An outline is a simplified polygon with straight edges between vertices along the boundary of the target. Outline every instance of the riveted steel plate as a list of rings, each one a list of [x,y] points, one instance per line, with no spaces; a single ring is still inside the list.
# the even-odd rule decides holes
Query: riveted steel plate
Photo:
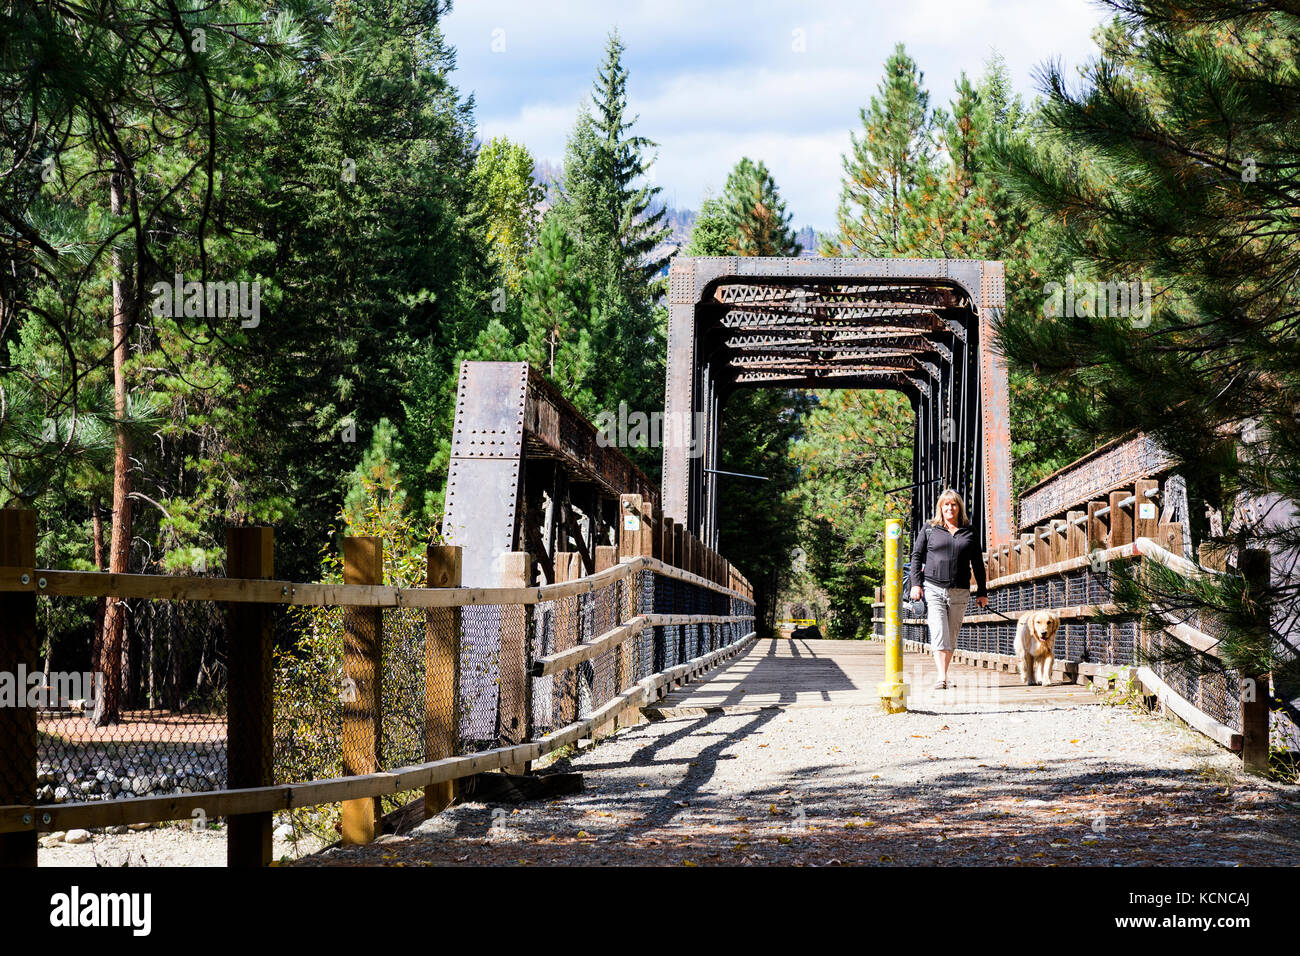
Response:
[[[452,457],[517,458],[522,454],[524,416],[527,396],[528,368],[527,363],[473,362],[462,362],[451,451]]]

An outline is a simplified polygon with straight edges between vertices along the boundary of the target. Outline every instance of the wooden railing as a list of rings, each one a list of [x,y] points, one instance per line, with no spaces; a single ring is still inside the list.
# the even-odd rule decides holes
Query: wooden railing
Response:
[[[1107,498],[1089,501],[1083,510],[1070,510],[1063,516],[1052,518],[1036,526],[1033,531],[1020,533],[1018,544],[1005,545],[984,554],[986,578],[989,582],[1005,577],[1079,557],[1098,551],[1130,544],[1138,538],[1147,538],[1174,554],[1182,553],[1185,530],[1179,521],[1165,520],[1173,513],[1157,503],[1160,496],[1159,483],[1154,478],[1135,481],[1132,487],[1111,492]]]
[[[591,575],[546,585],[485,588],[459,588],[460,548],[430,547],[428,555],[428,587],[407,588],[382,585],[382,542],[372,538],[345,538],[344,581],[366,583],[306,584],[252,576],[235,578],[89,573],[35,568],[34,513],[0,511],[0,671],[37,673],[36,595],[218,602],[226,604],[229,696],[226,788],[208,792],[47,804],[36,801],[37,711],[31,707],[0,708],[6,738],[0,741],[0,863],[35,865],[38,832],[205,817],[228,816],[228,862],[232,865],[265,865],[270,862],[272,812],[342,802],[344,842],[365,842],[378,834],[376,797],[424,789],[426,816],[452,801],[450,782],[485,771],[526,768],[530,762],[582,738],[612,731],[620,715],[658,699],[669,689],[739,653],[753,637],[753,603],[748,583],[733,569],[697,548],[673,554],[700,574],[653,557],[651,539],[630,521],[619,546],[620,561]],[[344,707],[344,735],[363,744],[342,777],[287,783],[273,783],[270,611],[276,606],[346,607],[344,664],[355,694]],[[499,608],[503,637],[506,620],[519,611],[517,648],[500,661],[531,691],[532,684],[614,653],[618,678],[613,697],[537,739],[470,753],[458,753],[459,706],[460,660],[459,614],[463,609],[486,604]],[[385,608],[423,609],[428,621],[426,700],[447,699],[451,717],[428,714],[424,761],[390,770],[378,769],[382,665],[379,610]],[[683,614],[640,611],[633,600],[614,628],[583,641],[576,622],[570,621],[578,644],[555,654],[533,655],[528,607],[591,594],[622,582],[623,593],[635,597],[647,571],[650,583],[668,580],[719,596],[732,614]],[[627,644],[648,628],[695,628],[695,645],[709,651],[636,680]],[[270,570],[271,528],[231,529],[227,567],[254,574]],[[529,566],[528,555],[506,555],[506,573]],[[538,627],[560,627],[551,618]],[[674,532],[674,547],[686,539]]]

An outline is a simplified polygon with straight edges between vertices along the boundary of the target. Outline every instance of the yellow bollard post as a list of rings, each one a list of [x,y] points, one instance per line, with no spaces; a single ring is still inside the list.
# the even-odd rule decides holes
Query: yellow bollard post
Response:
[[[901,536],[901,520],[889,519],[886,523],[885,546],[885,586],[884,591],[885,613],[885,679],[877,686],[882,708],[886,713],[897,713],[906,711],[906,688],[903,682],[903,661],[900,620],[901,559],[899,548]]]

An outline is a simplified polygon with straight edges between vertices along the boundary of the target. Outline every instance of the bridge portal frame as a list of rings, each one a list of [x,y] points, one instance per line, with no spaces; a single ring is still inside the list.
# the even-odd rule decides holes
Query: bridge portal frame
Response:
[[[662,495],[664,513],[691,530],[710,547],[718,547],[718,459],[723,410],[727,397],[740,387],[827,388],[889,388],[906,393],[916,414],[913,469],[912,531],[917,528],[940,483],[956,487],[979,526],[982,547],[995,548],[1013,541],[1014,509],[1011,492],[1006,364],[993,348],[995,330],[1006,304],[1003,263],[978,260],[737,257],[676,257],[670,265],[668,338]]]

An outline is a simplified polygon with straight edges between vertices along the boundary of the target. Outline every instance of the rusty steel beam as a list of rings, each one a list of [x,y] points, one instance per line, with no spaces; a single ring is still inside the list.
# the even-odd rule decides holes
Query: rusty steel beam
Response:
[[[1001,264],[958,260],[887,260],[678,257],[669,268],[669,354],[665,409],[670,414],[710,413],[705,443],[716,442],[717,387],[893,387],[907,394],[918,416],[916,478],[954,485],[982,519],[981,542],[1005,540],[1012,532],[1005,509],[1010,493],[1005,372],[988,358],[1004,298]],[[666,446],[664,454],[664,512],[715,545],[716,487],[684,453],[686,447]],[[924,510],[914,502],[913,516]]]
[[[1139,432],[1130,436],[1112,441],[1064,467],[1024,492],[1019,501],[1019,527],[1030,529],[1050,518],[1118,489],[1131,487],[1135,480],[1159,476],[1176,466],[1176,460],[1147,435]]]
[[[658,490],[640,470],[615,446],[601,444],[599,431],[536,369],[530,369],[524,423],[530,457],[556,458],[574,480],[585,480],[597,485],[609,496],[615,498],[624,493],[639,494],[648,502],[658,501]]]

